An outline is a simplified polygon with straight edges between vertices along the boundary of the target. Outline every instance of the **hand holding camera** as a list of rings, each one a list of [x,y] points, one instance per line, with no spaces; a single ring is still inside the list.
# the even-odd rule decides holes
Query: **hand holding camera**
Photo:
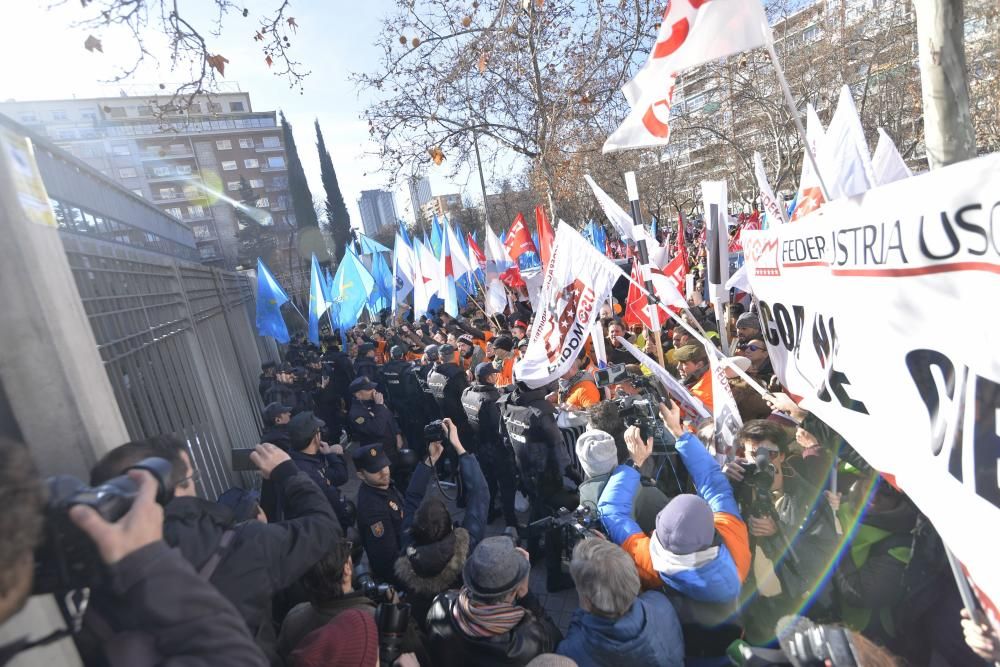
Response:
[[[733,481],[740,482],[744,480],[744,469],[738,462],[730,461],[723,466],[722,471],[726,476],[728,478]]]
[[[679,405],[672,400],[669,405],[662,403],[659,404],[659,413],[668,431],[676,438],[680,437],[684,432],[684,428],[681,419],[681,413]]]
[[[428,444],[428,460],[427,462],[430,467],[434,467],[445,449],[441,441],[435,441]]]
[[[265,479],[269,479],[272,471],[282,463],[290,459],[289,455],[284,451],[275,445],[268,443],[261,443],[256,446],[250,456],[251,462],[261,471],[262,475]]]
[[[447,440],[453,447],[458,455],[460,456],[466,452],[458,437],[458,431],[456,426],[450,418],[442,418],[442,424]]]
[[[137,495],[128,512],[117,521],[113,523],[106,520],[94,508],[84,505],[75,505],[69,509],[69,519],[93,540],[103,561],[110,566],[136,551],[163,538],[164,509],[156,500],[160,484],[154,476],[145,470],[129,470],[128,477],[138,484]]]
[[[644,440],[639,426],[634,425],[628,427],[625,431],[624,438],[632,459],[636,466],[641,467],[650,456],[653,450],[653,439],[650,437]]]

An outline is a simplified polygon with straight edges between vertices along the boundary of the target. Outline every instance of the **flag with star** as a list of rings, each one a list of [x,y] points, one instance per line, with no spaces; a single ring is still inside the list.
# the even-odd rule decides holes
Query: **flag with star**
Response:
[[[287,344],[290,339],[286,324],[280,310],[281,306],[289,301],[289,297],[262,260],[258,257],[257,271],[256,325],[260,336],[271,336],[277,342]]]

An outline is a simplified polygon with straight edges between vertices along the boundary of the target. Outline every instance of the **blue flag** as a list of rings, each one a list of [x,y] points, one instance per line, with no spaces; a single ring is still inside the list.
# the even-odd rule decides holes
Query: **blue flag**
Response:
[[[442,230],[436,215],[434,215],[432,221],[432,226],[430,242],[431,248],[435,257],[440,259],[442,246]]]
[[[319,346],[319,321],[322,316],[330,307],[330,302],[328,298],[328,290],[316,256],[313,253],[311,263],[311,270],[308,324],[308,338],[314,344]]]
[[[334,277],[331,297],[333,302],[331,314],[335,326],[341,329],[342,334],[348,328],[355,325],[362,311],[367,304],[375,282],[373,277],[351,249],[347,249]]]
[[[283,317],[280,311],[280,306],[289,301],[288,295],[280,285],[263,262],[258,257],[257,273],[256,325],[259,335],[272,337],[277,342],[286,344],[291,340]]]
[[[391,306],[392,300],[392,287],[394,283],[392,272],[387,263],[381,254],[376,254],[373,260],[373,265],[372,276],[374,280],[374,286],[369,298],[368,305],[371,312],[376,315],[382,310]]]
[[[413,246],[412,242],[406,228],[405,222],[400,219],[398,226],[398,230],[402,239],[406,245],[412,248]]]

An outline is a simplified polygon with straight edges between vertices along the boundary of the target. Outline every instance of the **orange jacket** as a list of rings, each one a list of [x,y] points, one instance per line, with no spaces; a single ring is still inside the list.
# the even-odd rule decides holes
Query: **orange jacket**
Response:
[[[703,374],[699,380],[690,389],[690,393],[702,402],[709,413],[713,412],[713,400],[712,377],[711,369],[709,367]]]
[[[571,387],[565,396],[560,397],[560,402],[578,410],[584,410],[595,404],[599,403],[602,399],[601,393],[595,382],[589,379],[582,379]]]

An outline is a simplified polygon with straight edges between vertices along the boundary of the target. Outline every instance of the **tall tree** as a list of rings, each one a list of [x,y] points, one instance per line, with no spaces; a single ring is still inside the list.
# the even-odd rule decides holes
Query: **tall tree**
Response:
[[[298,155],[291,126],[286,119],[282,111],[280,113],[284,143],[287,160],[288,185],[297,228],[301,230],[309,227],[318,228],[318,219],[313,205],[313,201],[302,165]]]
[[[326,195],[325,205],[328,229],[334,243],[334,250],[335,260],[339,263],[345,253],[345,249],[351,238],[350,218],[340,189],[338,180],[332,160],[326,147],[319,123],[317,118],[315,125],[317,140],[317,149],[319,153],[322,181]]]
[[[245,268],[250,268],[256,265],[256,258],[261,258],[267,265],[272,266],[272,256],[276,243],[273,231],[273,222],[266,224],[267,213],[257,208],[258,195],[245,178],[241,176],[240,181],[239,197],[240,205],[234,205],[234,210],[237,223],[237,238],[239,242],[238,253],[238,264]]]

